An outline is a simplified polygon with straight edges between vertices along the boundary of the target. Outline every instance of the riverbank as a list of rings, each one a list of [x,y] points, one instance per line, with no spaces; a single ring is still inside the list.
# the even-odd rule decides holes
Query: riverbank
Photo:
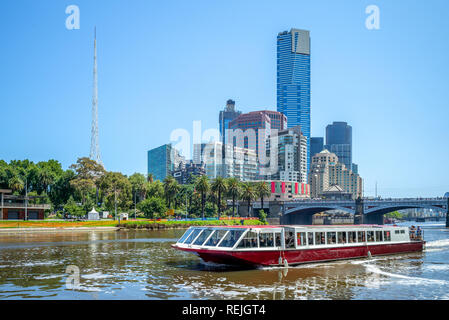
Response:
[[[119,224],[118,222],[113,220],[95,221],[57,221],[53,220],[31,221],[0,221],[0,233],[36,232],[48,232],[71,231],[91,231],[141,229],[153,230],[168,229],[183,229],[193,226],[214,226],[237,225],[241,225],[241,219],[230,219],[226,220],[193,220],[189,221],[177,220],[133,220],[123,221]],[[244,219],[244,225],[258,225],[263,224],[261,221],[253,219]]]
[[[243,220],[243,225],[263,225],[264,223],[259,220],[251,219],[252,220],[231,219],[227,220],[205,220],[183,221],[129,221],[125,223],[117,224],[118,229],[146,229],[150,230],[169,229],[178,229],[187,228],[193,226],[220,226],[241,225]]]

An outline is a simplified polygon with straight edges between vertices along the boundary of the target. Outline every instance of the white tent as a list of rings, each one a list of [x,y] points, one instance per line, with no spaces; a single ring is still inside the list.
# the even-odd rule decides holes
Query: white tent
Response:
[[[88,220],[100,220],[100,218],[99,214],[95,209],[94,207],[88,214]]]

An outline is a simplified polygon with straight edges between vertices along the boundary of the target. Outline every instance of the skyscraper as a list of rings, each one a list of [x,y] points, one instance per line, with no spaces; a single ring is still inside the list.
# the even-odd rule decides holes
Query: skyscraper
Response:
[[[288,129],[279,131],[276,135],[270,136],[267,142],[267,154],[271,155],[272,152],[277,158],[277,170],[267,177],[270,180],[277,180],[307,183],[307,160],[306,156],[307,148],[307,140],[301,132],[300,126],[296,126]],[[277,143],[272,143],[273,139],[277,139]],[[272,144],[277,147],[275,150],[272,146]]]
[[[235,101],[230,99],[229,99],[224,110],[220,111],[219,118],[219,125],[221,140],[222,143],[225,144],[227,143],[226,129],[228,129],[228,126],[231,121],[238,117],[241,113],[240,111],[236,111],[235,108]]]
[[[148,174],[152,174],[154,180],[158,180],[163,181],[168,175],[172,175],[173,171],[184,168],[186,162],[184,157],[180,155],[179,151],[170,144],[166,144],[159,147],[152,149],[148,151]]]
[[[344,164],[348,170],[352,170],[352,127],[345,122],[334,122],[326,127],[326,143],[325,148],[331,152],[336,154],[340,162]]]
[[[285,31],[278,34],[277,39],[277,110],[287,116],[288,122],[288,128],[300,125],[302,131],[307,140],[307,151],[308,171],[310,166],[310,112],[311,108],[310,103],[310,34],[308,30],[291,29],[290,32]]]
[[[310,140],[310,162],[311,164],[311,160],[314,155],[321,152],[324,148],[324,138],[322,137],[311,137]]]
[[[271,132],[272,129],[282,130],[286,129],[287,119],[285,115],[279,112],[267,110],[263,110],[259,111],[255,111],[239,115],[238,117],[229,123],[229,129],[233,130],[232,137],[228,143],[241,147],[252,149],[256,151],[259,157],[265,153],[265,147],[266,141]],[[236,130],[241,129],[241,134]],[[259,133],[265,134],[259,137]],[[264,131],[259,132],[260,128]],[[254,132],[254,135],[249,134]]]

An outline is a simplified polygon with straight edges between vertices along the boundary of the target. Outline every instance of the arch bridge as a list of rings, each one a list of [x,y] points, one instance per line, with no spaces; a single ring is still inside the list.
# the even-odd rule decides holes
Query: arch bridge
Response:
[[[398,210],[417,208],[425,208],[437,210],[446,214],[446,227],[449,227],[449,198],[400,198],[398,199],[368,199],[346,200],[304,200],[286,201],[283,205],[281,219],[281,224],[301,224],[308,225],[312,224],[312,215],[321,212],[331,210],[341,210],[355,215],[355,224],[383,224],[383,215]]]

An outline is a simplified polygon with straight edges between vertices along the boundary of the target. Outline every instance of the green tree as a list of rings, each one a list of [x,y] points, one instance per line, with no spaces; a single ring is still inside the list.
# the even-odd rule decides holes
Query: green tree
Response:
[[[261,181],[256,184],[255,189],[256,194],[261,200],[261,207],[263,211],[264,205],[264,197],[269,197],[271,194],[270,190],[267,183],[265,181]]]
[[[217,200],[218,214],[218,218],[220,218],[222,205],[221,202],[223,193],[224,194],[225,194],[227,186],[224,178],[220,176],[218,176],[214,181],[211,186],[211,190],[216,193],[217,193]]]
[[[205,175],[201,175],[196,179],[195,184],[195,188],[196,192],[200,193],[201,197],[201,209],[202,219],[204,219],[204,212],[205,208],[206,198],[207,195],[210,190],[210,185],[208,177]]]
[[[164,191],[166,199],[166,202],[169,209],[172,208],[172,203],[174,200],[174,198],[179,189],[179,185],[177,181],[171,176],[167,176],[164,180],[163,184],[164,186]],[[176,208],[176,203],[175,206]]]
[[[76,203],[72,196],[71,195],[69,199],[67,202],[64,207],[64,211],[68,213],[73,216],[81,217],[85,215],[85,210]]]
[[[242,191],[241,195],[242,199],[247,201],[248,209],[248,217],[252,216],[251,215],[250,213],[251,203],[255,198],[256,196],[256,192],[254,186],[250,183],[246,182],[248,183],[243,183],[242,187]]]
[[[235,203],[236,201],[239,197],[241,188],[240,183],[238,179],[234,177],[227,179],[227,190],[228,194],[232,199],[232,215],[234,218],[235,214]]]
[[[70,167],[76,174],[75,178],[71,180],[72,186],[79,192],[82,203],[84,203],[88,193],[92,191],[94,188],[98,188],[99,179],[105,175],[105,171],[102,165],[97,163],[93,160],[86,157],[78,159],[76,164],[71,165]]]
[[[24,191],[24,182],[20,177],[16,175],[9,179],[8,183],[8,187],[14,192],[22,192],[23,189]]]
[[[124,175],[119,172],[108,172],[98,179],[98,186],[106,196],[106,208],[110,211],[114,210],[116,218],[118,215],[117,209],[124,210],[128,210],[132,203],[132,189],[131,184],[125,175]]]
[[[156,215],[164,215],[167,210],[167,208],[163,199],[158,197],[150,197],[138,203],[138,209],[143,212],[146,218],[155,218]]]
[[[259,219],[262,223],[267,224],[267,215],[263,209],[259,211]]]

